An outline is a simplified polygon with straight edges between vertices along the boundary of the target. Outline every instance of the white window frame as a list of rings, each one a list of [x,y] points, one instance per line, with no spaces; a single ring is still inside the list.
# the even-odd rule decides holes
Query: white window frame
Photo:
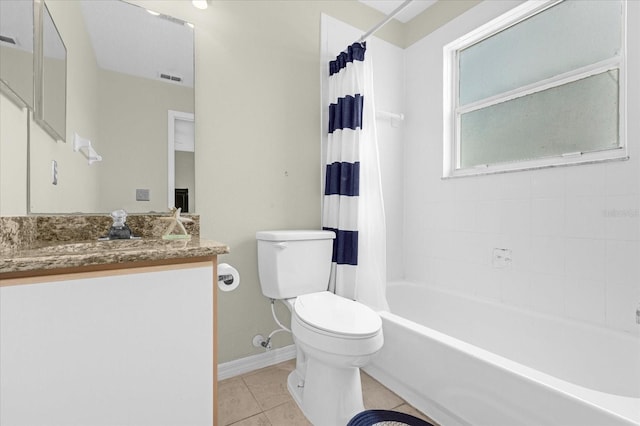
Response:
[[[629,159],[626,138],[626,117],[627,113],[626,90],[626,70],[627,42],[626,38],[627,2],[623,0],[622,44],[619,56],[586,66],[491,97],[474,102],[463,107],[458,106],[459,92],[458,64],[459,52],[527,19],[565,0],[530,0],[445,46],[443,50],[444,77],[443,94],[443,137],[443,178],[479,175],[562,166]],[[536,159],[475,166],[470,168],[460,168],[460,118],[462,114],[572,82],[610,70],[618,70],[619,96],[618,100],[619,112],[619,147],[592,152],[576,152]]]

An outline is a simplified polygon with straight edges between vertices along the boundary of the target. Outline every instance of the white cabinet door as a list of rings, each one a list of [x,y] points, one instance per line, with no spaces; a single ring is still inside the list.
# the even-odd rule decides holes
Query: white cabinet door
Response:
[[[0,425],[27,425],[137,425],[211,425],[213,421],[214,374],[213,369],[213,264],[200,263],[193,267],[153,270],[140,273],[90,273],[77,280],[68,275],[55,282],[0,287]]]

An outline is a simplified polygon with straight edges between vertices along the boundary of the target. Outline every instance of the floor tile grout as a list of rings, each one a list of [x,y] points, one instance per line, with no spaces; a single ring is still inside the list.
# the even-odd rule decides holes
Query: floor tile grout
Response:
[[[249,415],[236,411],[231,419],[220,419],[222,426],[252,426],[256,425],[263,426],[273,425],[270,415],[277,419],[280,426],[280,416],[284,416],[287,424],[296,425],[300,422],[309,424],[304,418],[296,402],[285,387],[283,393],[281,385],[273,382],[282,380],[282,375],[286,377],[295,366],[291,360],[271,366],[245,373],[234,378],[230,378],[220,382],[225,384],[229,380],[240,379],[239,383],[249,392],[244,398],[250,399],[242,404],[238,396],[229,404],[239,410],[241,405],[254,407]],[[363,387],[363,396],[367,394],[368,400],[376,407],[365,407],[365,409],[380,408],[395,410],[405,405],[417,413],[422,414],[408,403],[380,383],[368,374],[367,387]],[[226,399],[222,395],[219,399],[219,412],[223,412],[228,415],[229,405],[225,406]],[[252,381],[247,381],[247,377],[253,377]],[[292,407],[283,407],[289,403]],[[256,405],[259,412],[254,412]],[[266,405],[270,408],[264,409],[267,400]],[[389,403],[395,405],[390,408]],[[263,395],[259,394],[261,388]],[[276,405],[270,406],[272,402]]]

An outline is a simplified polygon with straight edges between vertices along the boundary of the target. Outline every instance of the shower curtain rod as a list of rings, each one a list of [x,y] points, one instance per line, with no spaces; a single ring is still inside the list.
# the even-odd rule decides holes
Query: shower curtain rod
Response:
[[[398,7],[394,10],[384,19],[364,34],[358,40],[359,44],[363,42],[367,39],[373,34],[385,25],[390,21],[405,8],[414,1],[412,0],[406,0]]]

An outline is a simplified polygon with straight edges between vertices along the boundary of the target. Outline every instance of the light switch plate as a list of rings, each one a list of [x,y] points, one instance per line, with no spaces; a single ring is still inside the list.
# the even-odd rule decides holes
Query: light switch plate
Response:
[[[51,182],[53,185],[57,185],[58,183],[58,171],[57,162],[56,160],[52,160],[51,169]]]
[[[136,201],[150,201],[150,190],[148,189],[136,189]]]

